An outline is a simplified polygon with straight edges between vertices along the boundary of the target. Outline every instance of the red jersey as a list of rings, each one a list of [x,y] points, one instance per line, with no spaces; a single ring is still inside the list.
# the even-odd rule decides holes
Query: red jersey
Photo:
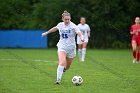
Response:
[[[140,36],[140,24],[138,25],[135,24],[131,26],[130,31],[131,32],[137,31],[136,32],[136,33],[132,35],[135,36]]]

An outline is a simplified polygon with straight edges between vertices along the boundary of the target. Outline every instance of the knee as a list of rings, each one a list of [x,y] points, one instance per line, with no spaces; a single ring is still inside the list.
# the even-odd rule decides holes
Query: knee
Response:
[[[65,58],[61,58],[60,60],[59,58],[59,65],[64,66],[65,66],[66,63],[66,59]]]
[[[59,65],[64,66],[65,66],[65,62],[59,62]]]
[[[137,50],[136,47],[131,48],[134,50],[132,51],[136,51]]]
[[[66,65],[66,61],[64,60],[59,60],[59,65],[64,66]]]
[[[140,46],[138,49],[138,53],[140,53]]]

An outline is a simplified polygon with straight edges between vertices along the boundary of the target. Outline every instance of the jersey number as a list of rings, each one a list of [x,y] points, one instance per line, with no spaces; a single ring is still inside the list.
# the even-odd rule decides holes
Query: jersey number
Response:
[[[62,34],[63,39],[64,38],[68,38],[68,35],[66,34]]]

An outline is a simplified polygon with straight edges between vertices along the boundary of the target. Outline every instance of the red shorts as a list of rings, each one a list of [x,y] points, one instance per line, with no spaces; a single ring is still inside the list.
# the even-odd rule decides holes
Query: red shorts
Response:
[[[139,45],[140,47],[140,36],[133,36],[132,39],[132,41],[136,41],[138,47]]]

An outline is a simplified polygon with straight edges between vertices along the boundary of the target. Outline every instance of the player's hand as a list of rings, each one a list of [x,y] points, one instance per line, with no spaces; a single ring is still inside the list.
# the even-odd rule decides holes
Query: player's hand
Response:
[[[135,30],[132,32],[136,33],[139,31]]]
[[[83,35],[80,36],[82,37],[80,37],[82,42],[86,41],[85,40]]]
[[[138,32],[139,31],[135,30],[134,29],[133,34],[138,34]]]
[[[83,42],[86,40],[81,40]]]
[[[85,41],[83,37],[81,40],[83,43]]]
[[[46,33],[42,33],[42,37],[46,36]]]

